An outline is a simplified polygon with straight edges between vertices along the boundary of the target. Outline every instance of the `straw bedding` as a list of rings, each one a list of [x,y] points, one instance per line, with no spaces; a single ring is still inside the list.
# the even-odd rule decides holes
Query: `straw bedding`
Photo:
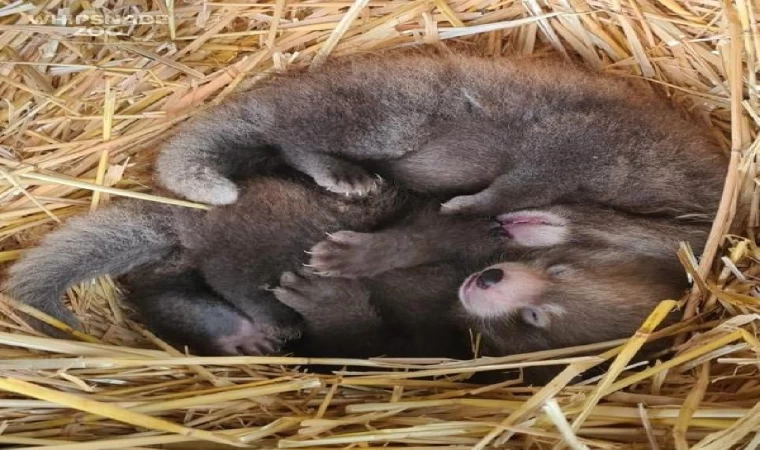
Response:
[[[69,298],[75,311],[88,322],[87,336],[64,342],[39,336],[22,321],[11,303],[0,304],[0,444],[23,448],[87,449],[158,448],[336,448],[382,446],[386,448],[599,448],[754,449],[760,447],[760,419],[758,251],[754,239],[759,218],[755,155],[760,148],[759,7],[750,0],[531,0],[264,1],[256,2],[92,1],[57,0],[42,2],[3,0],[0,11],[0,262],[10,262],[60,221],[107,203],[113,195],[146,197],[148,201],[172,201],[150,196],[150,161],[169,127],[272,71],[321,63],[326,57],[420,43],[456,42],[487,55],[549,51],[579,58],[594,69],[642,78],[715,132],[732,157],[724,197],[706,251],[700,260],[685,246],[679,256],[696,283],[684,298],[663,302],[633,338],[584,348],[463,362],[424,360],[322,361],[346,367],[336,375],[318,376],[296,370],[307,361],[296,358],[194,358],[167,347],[132,322],[118,304],[119,290],[107,278],[70,290]],[[524,387],[509,383],[483,387],[466,383],[474,371],[557,363],[567,369],[546,387]],[[628,362],[645,339],[678,334],[675,355],[632,370]],[[681,307],[687,320],[652,336],[651,331],[667,310]],[[613,361],[606,373],[579,385],[567,385],[574,375],[605,361]],[[579,356],[582,350],[599,356]]]

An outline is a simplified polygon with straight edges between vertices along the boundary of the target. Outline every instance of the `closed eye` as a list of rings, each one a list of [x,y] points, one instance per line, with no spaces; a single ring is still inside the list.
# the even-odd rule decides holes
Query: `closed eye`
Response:
[[[520,309],[520,316],[523,322],[534,327],[539,328],[544,328],[548,326],[550,322],[550,318],[546,311],[536,307],[528,307]]]
[[[546,273],[549,277],[554,278],[558,278],[567,275],[571,273],[572,269],[569,265],[561,264],[553,265],[546,269]]]

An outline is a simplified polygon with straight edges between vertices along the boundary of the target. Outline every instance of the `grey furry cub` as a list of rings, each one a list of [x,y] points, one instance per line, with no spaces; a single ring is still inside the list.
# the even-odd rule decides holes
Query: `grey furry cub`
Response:
[[[336,62],[318,71],[287,74],[243,93],[181,126],[165,146],[157,161],[158,182],[189,199],[216,204],[235,203],[239,190],[232,180],[256,172],[273,147],[281,160],[308,175],[327,190],[350,194],[367,194],[377,186],[373,172],[421,192],[443,193],[455,197],[444,204],[444,213],[492,214],[568,201],[600,204],[629,212],[666,215],[711,214],[717,206],[727,159],[702,129],[686,121],[663,102],[623,80],[584,72],[567,64],[531,59],[486,59],[457,55],[433,55],[397,51]]]

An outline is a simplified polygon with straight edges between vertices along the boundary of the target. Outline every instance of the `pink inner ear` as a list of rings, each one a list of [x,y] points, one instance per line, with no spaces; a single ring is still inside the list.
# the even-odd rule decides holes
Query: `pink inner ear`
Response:
[[[568,232],[565,219],[555,214],[544,211],[523,211],[519,212],[503,214],[496,218],[500,225],[502,232],[516,244],[529,247],[546,247],[560,244],[566,241]]]

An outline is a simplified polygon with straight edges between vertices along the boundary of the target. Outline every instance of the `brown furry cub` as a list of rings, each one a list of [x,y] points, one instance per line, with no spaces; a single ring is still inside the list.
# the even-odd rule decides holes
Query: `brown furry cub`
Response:
[[[419,198],[384,184],[376,195],[358,199],[330,193],[302,180],[260,176],[245,183],[238,203],[206,212],[141,202],[125,202],[73,221],[47,236],[40,247],[29,251],[11,270],[6,288],[18,299],[74,324],[76,319],[61,306],[60,295],[73,283],[102,274],[125,275],[134,290],[129,299],[148,326],[170,342],[205,354],[259,354],[291,349],[302,355],[367,357],[379,355],[468,357],[468,324],[486,335],[486,354],[502,354],[581,344],[630,335],[657,301],[680,294],[687,282],[672,253],[681,239],[689,240],[698,249],[704,237],[703,227],[634,217],[602,209],[557,206],[502,215],[497,221],[437,215],[437,201]],[[313,246],[313,257],[327,264],[334,275],[355,276],[370,272],[373,277],[354,279],[299,274],[295,269],[311,257],[303,250]],[[326,232],[335,233],[323,242]]]

